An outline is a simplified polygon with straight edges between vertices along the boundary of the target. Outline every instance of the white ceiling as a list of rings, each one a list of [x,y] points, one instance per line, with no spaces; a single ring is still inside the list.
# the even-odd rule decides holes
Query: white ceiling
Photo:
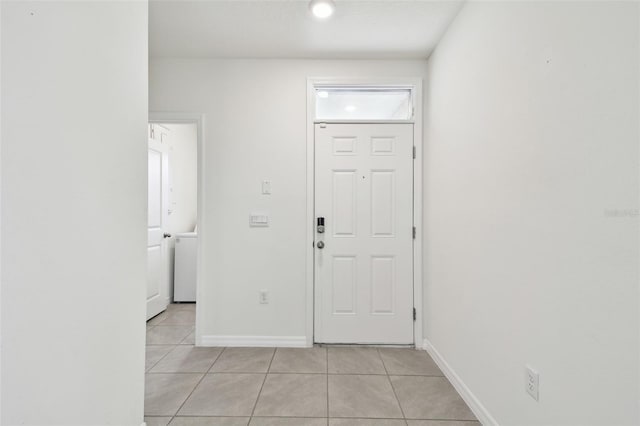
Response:
[[[434,1],[422,0],[336,0],[336,13],[327,21],[318,21],[309,14],[307,0],[198,0],[152,0],[149,7],[150,31],[150,53],[152,57],[299,58],[383,59],[400,58],[427,58],[461,7],[463,0]]]

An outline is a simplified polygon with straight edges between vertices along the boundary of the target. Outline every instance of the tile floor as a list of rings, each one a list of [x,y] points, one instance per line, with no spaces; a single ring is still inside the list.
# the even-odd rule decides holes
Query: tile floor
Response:
[[[473,414],[426,352],[409,349],[387,348],[318,347],[308,349],[272,348],[195,348],[193,335],[195,310],[194,304],[174,304],[166,311],[147,322],[145,414],[146,426],[433,426],[480,426]]]

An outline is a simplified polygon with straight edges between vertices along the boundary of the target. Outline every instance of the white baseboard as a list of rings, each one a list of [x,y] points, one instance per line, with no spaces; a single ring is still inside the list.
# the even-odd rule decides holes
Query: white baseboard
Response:
[[[483,426],[498,426],[497,422],[489,412],[479,400],[471,391],[456,373],[427,339],[424,339],[423,345],[423,349],[427,351],[434,361],[438,366],[478,419]]]
[[[201,338],[199,346],[212,347],[224,346],[227,347],[280,347],[303,348],[308,347],[306,336],[246,336],[206,335]]]

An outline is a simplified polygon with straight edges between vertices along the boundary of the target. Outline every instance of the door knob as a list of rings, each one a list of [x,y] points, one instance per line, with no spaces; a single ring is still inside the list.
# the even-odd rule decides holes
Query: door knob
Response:
[[[171,236],[171,234],[169,233],[164,233],[163,236],[163,238],[170,238]]]
[[[318,249],[323,249],[325,245],[323,241],[318,241],[317,244],[316,243]]]

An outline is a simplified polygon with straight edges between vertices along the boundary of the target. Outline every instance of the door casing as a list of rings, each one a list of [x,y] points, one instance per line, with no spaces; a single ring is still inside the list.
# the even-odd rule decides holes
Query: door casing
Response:
[[[315,233],[314,229],[315,213],[315,144],[315,124],[320,122],[327,123],[414,123],[414,137],[413,144],[416,150],[416,157],[414,161],[413,188],[413,216],[416,229],[416,235],[413,246],[413,297],[416,316],[414,323],[414,344],[416,348],[423,348],[423,321],[422,248],[423,240],[422,235],[423,171],[422,78],[339,78],[335,77],[323,78],[309,77],[307,81],[307,139],[306,143],[307,161],[307,201],[306,216],[307,222],[306,243],[307,247],[306,256],[306,316],[305,321],[306,341],[307,347],[312,347],[314,343],[315,293],[314,272],[315,262],[314,249]],[[413,114],[411,120],[315,120],[315,89],[321,87],[341,87],[351,87],[409,88],[412,92]]]

